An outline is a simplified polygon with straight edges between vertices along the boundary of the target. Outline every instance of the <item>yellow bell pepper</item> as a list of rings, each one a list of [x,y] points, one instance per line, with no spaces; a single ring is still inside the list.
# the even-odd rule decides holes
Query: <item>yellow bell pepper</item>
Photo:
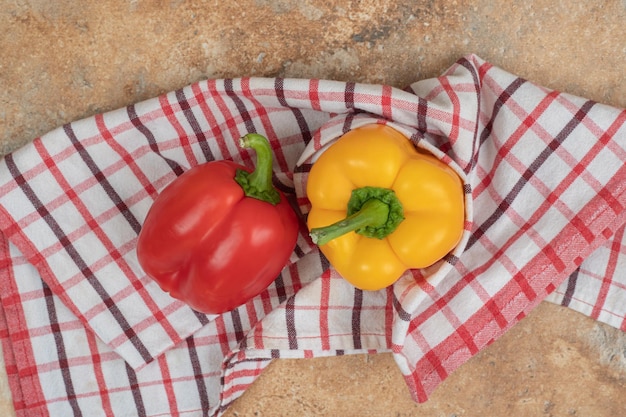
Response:
[[[386,125],[372,124],[351,130],[330,146],[313,165],[308,178],[307,194],[312,206],[308,216],[307,223],[312,238],[340,275],[356,287],[365,290],[377,290],[391,285],[408,269],[428,267],[442,258],[459,243],[464,229],[464,198],[463,183],[453,169],[430,154],[416,149],[404,134]]]

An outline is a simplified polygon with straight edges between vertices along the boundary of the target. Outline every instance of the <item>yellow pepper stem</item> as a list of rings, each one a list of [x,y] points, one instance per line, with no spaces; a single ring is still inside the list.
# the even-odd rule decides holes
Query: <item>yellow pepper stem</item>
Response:
[[[323,227],[310,229],[310,235],[314,243],[319,245],[323,245],[336,238],[349,232],[358,230],[368,226],[373,227],[379,227],[385,224],[388,218],[390,209],[389,205],[377,199],[373,198],[364,203],[360,210],[344,219],[337,222],[331,225]]]
[[[353,231],[367,237],[381,239],[391,234],[404,219],[403,208],[393,189],[366,186],[353,190],[346,212],[347,217],[331,225],[311,229],[310,234],[313,242],[319,245],[323,245],[340,236]]]

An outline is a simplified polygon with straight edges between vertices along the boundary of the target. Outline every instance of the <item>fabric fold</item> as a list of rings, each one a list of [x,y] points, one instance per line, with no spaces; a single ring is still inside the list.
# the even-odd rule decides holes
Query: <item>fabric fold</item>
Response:
[[[120,415],[130,408],[142,415],[218,415],[247,388],[273,359],[392,351],[414,399],[423,402],[452,371],[508,330],[544,299],[557,302],[624,330],[626,283],[621,273],[626,179],[626,111],[538,86],[472,55],[460,59],[440,77],[419,81],[402,90],[387,86],[320,80],[249,78],[203,81],[150,100],[63,126],[4,158],[0,163],[1,301],[4,315],[0,333],[18,415]],[[386,123],[403,132],[416,146],[429,151],[455,169],[464,180],[467,206],[464,239],[450,255],[428,269],[407,271],[393,287],[372,293],[351,288],[332,268],[308,238],[304,220],[310,206],[305,192],[308,172],[318,156],[343,133],[365,123]],[[237,148],[237,138],[252,131],[267,135],[275,153],[275,179],[300,211],[302,230],[290,262],[265,293],[232,312],[217,316],[202,315],[163,293],[142,271],[136,260],[135,242],[148,208],[160,190],[189,167],[212,160],[227,159],[250,165],[254,156]]]

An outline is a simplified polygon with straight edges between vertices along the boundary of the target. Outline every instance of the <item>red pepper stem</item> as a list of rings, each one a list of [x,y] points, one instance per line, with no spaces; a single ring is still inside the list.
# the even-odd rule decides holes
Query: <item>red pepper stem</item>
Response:
[[[236,172],[235,180],[242,188],[246,196],[258,199],[275,205],[280,202],[280,195],[273,185],[272,180],[273,169],[272,171],[273,157],[271,147],[267,139],[262,135],[255,133],[249,133],[240,138],[239,143],[242,148],[247,149],[254,149],[257,155],[257,162],[254,171],[251,173],[241,169]]]
[[[310,235],[314,243],[321,246],[340,236],[353,231],[367,227],[379,227],[383,225],[387,222],[389,216],[390,208],[388,204],[376,198],[371,198],[363,204],[360,210],[342,220],[328,226],[311,229]]]

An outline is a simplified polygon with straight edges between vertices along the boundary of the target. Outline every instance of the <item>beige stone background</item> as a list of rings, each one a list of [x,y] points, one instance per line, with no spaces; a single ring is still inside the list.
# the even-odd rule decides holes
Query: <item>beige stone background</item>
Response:
[[[8,153],[61,124],[149,98],[205,78],[252,76],[312,77],[389,84],[400,87],[417,80],[438,75],[461,56],[473,52],[499,66],[542,85],[626,108],[626,1],[505,0],[346,0],[242,0],[235,2],[212,0],[73,0],[0,0],[0,154]],[[413,403],[391,356],[384,354],[322,359],[275,361],[251,388],[226,412],[228,417],[257,416],[425,416],[432,417],[491,416],[568,416],[613,417],[626,416],[626,335],[565,308],[544,303],[517,326],[454,373],[425,404]],[[13,415],[4,369],[0,367],[0,416]]]

